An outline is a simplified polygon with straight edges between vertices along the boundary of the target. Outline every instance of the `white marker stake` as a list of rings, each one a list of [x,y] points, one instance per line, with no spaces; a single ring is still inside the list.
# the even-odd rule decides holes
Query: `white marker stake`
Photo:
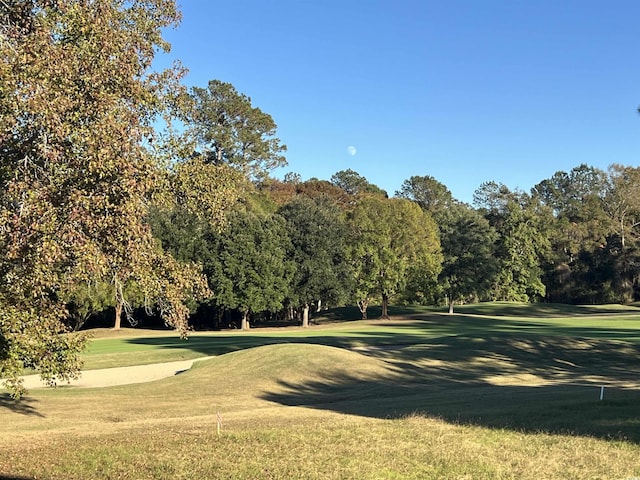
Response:
[[[602,401],[604,397],[604,391],[605,387],[603,386],[601,386],[600,393],[600,401]]]

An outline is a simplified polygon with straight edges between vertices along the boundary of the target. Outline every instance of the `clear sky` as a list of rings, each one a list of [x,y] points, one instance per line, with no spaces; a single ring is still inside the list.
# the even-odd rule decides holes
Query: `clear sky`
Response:
[[[392,195],[413,175],[430,175],[446,185],[457,199],[471,203],[474,190],[484,181],[492,180],[526,191],[559,170],[568,170],[583,163],[605,169],[612,163],[640,165],[640,63],[640,0],[383,0],[178,0],[184,18],[179,28],[165,32],[173,47],[170,55],[159,60],[158,67],[177,57],[189,71],[187,85],[205,87],[212,78],[231,83],[255,105],[273,117],[278,126],[278,136],[287,147],[288,166],[274,175],[278,176],[293,170],[305,180],[312,177],[328,180],[336,171],[351,168]]]

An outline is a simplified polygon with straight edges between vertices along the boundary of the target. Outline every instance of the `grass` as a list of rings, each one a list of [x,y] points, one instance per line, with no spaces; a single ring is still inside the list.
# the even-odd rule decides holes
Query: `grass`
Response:
[[[640,476],[640,390],[640,314],[611,307],[581,312],[557,308],[544,312],[515,305],[474,305],[452,317],[430,309],[403,309],[402,319],[338,322],[330,317],[312,329],[255,329],[249,332],[195,333],[186,343],[164,332],[134,332],[94,339],[86,356],[87,364],[119,365],[138,360],[172,360],[179,356],[214,356],[181,375],[151,383],[101,389],[36,390],[19,405],[0,395],[0,479],[15,478],[137,478],[141,479],[184,478],[434,479],[439,478],[507,479],[524,478],[627,478]],[[605,400],[599,401],[600,385],[606,383]],[[217,431],[218,413],[223,421],[221,435]]]
[[[404,344],[420,344],[432,338],[464,335],[481,336],[488,332],[510,335],[529,335],[581,337],[640,342],[640,308],[612,305],[583,307],[551,304],[536,305],[500,302],[493,302],[458,307],[459,312],[453,315],[444,314],[441,310],[425,307],[395,307],[390,310],[393,320],[347,320],[349,315],[359,316],[358,308],[334,309],[315,319],[320,324],[305,330],[297,328],[257,328],[247,332],[235,330],[220,332],[193,332],[187,341],[182,340],[171,331],[127,329],[117,332],[110,330],[99,330],[92,333],[94,337],[83,357],[85,368],[90,369],[144,364],[189,359],[221,354],[261,345],[299,341],[347,348]],[[379,309],[371,308],[371,317],[379,316]]]

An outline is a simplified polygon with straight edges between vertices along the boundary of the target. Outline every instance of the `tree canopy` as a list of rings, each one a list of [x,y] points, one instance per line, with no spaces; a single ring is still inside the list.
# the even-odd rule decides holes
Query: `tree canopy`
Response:
[[[0,55],[0,151],[0,246],[4,253],[0,261],[0,376],[10,376],[9,386],[19,394],[18,372],[26,366],[40,369],[44,379],[53,383],[75,374],[78,364],[76,355],[82,343],[77,336],[64,335],[65,299],[81,282],[102,281],[112,286],[115,305],[125,303],[123,286],[130,280],[136,281],[150,302],[158,306],[167,322],[185,333],[188,312],[182,301],[185,295],[202,293],[205,287],[196,267],[181,265],[158,249],[145,220],[148,205],[157,185],[158,165],[146,146],[153,138],[152,122],[163,108],[163,93],[173,88],[177,78],[171,71],[155,74],[148,72],[156,49],[167,49],[160,30],[177,22],[179,16],[172,1],[152,0],[125,2],[98,0],[91,2],[60,0],[2,4]]]
[[[242,329],[249,329],[250,314],[266,311],[275,312],[281,309],[289,291],[291,280],[295,270],[295,264],[286,257],[291,248],[286,231],[284,218],[276,214],[266,214],[240,209],[230,215],[228,228],[216,235],[213,240],[212,254],[205,262],[205,267],[215,302],[221,308],[238,310],[242,315]]]
[[[353,210],[348,213],[347,220],[349,231],[348,250],[354,278],[354,294],[364,319],[366,318],[368,305],[372,299],[378,298],[382,301],[383,317],[388,316],[387,309],[389,298],[401,291],[407,280],[407,273],[418,264],[424,266],[422,273],[435,279],[441,268],[441,249],[437,227],[429,214],[423,212],[417,204],[404,199],[388,199],[378,196],[362,197]]]
[[[292,251],[290,257],[296,265],[290,296],[290,301],[294,307],[303,309],[302,326],[308,326],[310,304],[322,302],[336,305],[345,301],[350,289],[349,282],[350,273],[346,255],[346,227],[339,208],[327,198],[312,199],[305,196],[300,196],[281,208],[278,213],[285,218],[291,242]]]
[[[251,104],[251,98],[238,92],[232,84],[217,80],[210,80],[207,88],[193,87],[190,95],[192,106],[186,118],[187,125],[196,142],[198,153],[204,157],[206,161],[218,165],[226,164],[236,167],[252,178],[263,179],[271,169],[286,165],[286,160],[283,154],[287,147],[275,136],[277,127],[272,117]]]

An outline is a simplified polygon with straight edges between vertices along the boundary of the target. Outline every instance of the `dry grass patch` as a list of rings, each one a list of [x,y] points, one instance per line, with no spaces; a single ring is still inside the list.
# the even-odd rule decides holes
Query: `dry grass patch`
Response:
[[[408,479],[625,478],[640,476],[640,411],[640,391],[611,388],[604,402],[599,402],[596,387],[573,385],[595,374],[622,381],[638,373],[637,346],[626,342],[555,337],[493,335],[445,337],[409,345],[407,339],[420,337],[415,333],[395,339],[388,333],[373,347],[358,352],[330,346],[293,343],[270,345],[233,352],[196,364],[190,371],[158,382],[101,389],[72,389],[34,391],[22,404],[15,404],[0,396],[0,475],[55,479],[194,478],[223,479]],[[222,419],[222,432],[218,436],[218,413]],[[530,379],[546,381],[543,387]]]
[[[365,418],[326,412],[313,412],[310,416],[299,407],[284,412],[244,413],[241,418],[231,413],[222,435],[217,435],[214,422],[186,419],[90,435],[53,437],[44,442],[33,442],[26,448],[7,447],[0,462],[0,472],[32,478],[139,479],[176,478],[284,479],[288,478],[325,479],[381,479],[385,478],[424,479],[460,478],[489,479],[543,478],[550,479],[597,478],[624,478],[640,474],[637,467],[638,449],[630,445],[589,438],[515,432],[452,424],[436,419],[418,416],[392,420]]]

